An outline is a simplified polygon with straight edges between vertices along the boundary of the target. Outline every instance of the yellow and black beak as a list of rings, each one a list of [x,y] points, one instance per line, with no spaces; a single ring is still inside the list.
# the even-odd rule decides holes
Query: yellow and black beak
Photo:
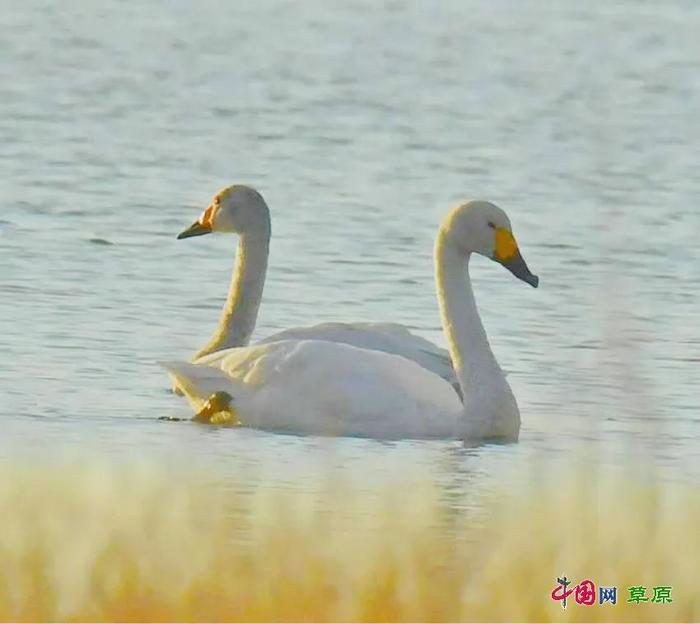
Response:
[[[197,221],[188,228],[178,234],[177,239],[183,239],[208,234],[212,232],[211,226],[206,224],[201,223],[200,221]]]
[[[539,278],[531,272],[520,252],[516,241],[511,231],[504,228],[496,228],[495,233],[495,251],[492,259],[501,264],[510,271],[513,275],[529,284],[537,289],[539,282]]]
[[[183,239],[208,234],[213,231],[213,222],[215,213],[218,207],[218,203],[212,202],[201,215],[199,219],[188,228],[182,232],[177,237],[177,239]]]

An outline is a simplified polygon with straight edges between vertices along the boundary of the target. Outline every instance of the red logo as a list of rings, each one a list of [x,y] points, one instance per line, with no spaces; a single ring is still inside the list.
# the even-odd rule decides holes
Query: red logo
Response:
[[[596,601],[596,591],[595,584],[589,578],[580,582],[575,589],[575,600],[577,604],[589,606],[594,604]]]

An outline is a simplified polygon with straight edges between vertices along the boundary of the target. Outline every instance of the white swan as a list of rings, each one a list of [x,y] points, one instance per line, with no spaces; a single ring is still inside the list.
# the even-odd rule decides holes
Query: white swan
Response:
[[[400,438],[460,437],[472,440],[496,439],[514,441],[519,437],[520,417],[515,398],[491,350],[475,302],[468,271],[469,259],[474,252],[491,258],[507,267],[514,275],[537,288],[538,280],[529,270],[520,253],[506,213],[490,202],[470,201],[455,208],[442,223],[435,242],[435,271],[442,324],[465,400],[462,405],[448,382],[404,357],[337,343],[313,340],[285,340],[243,348],[235,348],[218,355],[214,366],[207,366],[206,356],[200,364],[173,362],[163,364],[197,411],[196,419],[208,422],[239,422],[252,427],[286,432]]]
[[[263,198],[255,189],[242,185],[234,185],[219,192],[197,221],[179,235],[180,239],[216,232],[235,232],[240,237],[235,265],[227,298],[218,327],[213,337],[194,357],[194,362],[201,362],[203,357],[229,348],[247,346],[254,330],[261,301],[267,267],[271,229],[269,208]],[[286,339],[312,339],[337,342],[399,355],[408,358],[450,382],[459,393],[459,388],[448,352],[425,339],[413,334],[401,325],[388,323],[326,323],[313,326],[289,329],[265,338],[261,343],[268,343]],[[205,360],[211,365],[219,358]]]

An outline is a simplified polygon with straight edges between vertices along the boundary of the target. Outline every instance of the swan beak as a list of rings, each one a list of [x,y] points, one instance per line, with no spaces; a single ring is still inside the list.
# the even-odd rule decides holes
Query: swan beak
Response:
[[[197,221],[191,225],[191,226],[180,233],[177,237],[178,240],[208,234],[212,232],[211,226],[203,224],[199,221]]]
[[[539,277],[531,272],[519,251],[513,256],[513,257],[505,261],[497,260],[516,277],[531,285],[532,287],[537,288],[539,283]]]
[[[495,235],[495,251],[492,258],[510,271],[513,275],[537,289],[539,282],[539,278],[531,272],[520,252],[512,232],[503,228],[497,228]]]

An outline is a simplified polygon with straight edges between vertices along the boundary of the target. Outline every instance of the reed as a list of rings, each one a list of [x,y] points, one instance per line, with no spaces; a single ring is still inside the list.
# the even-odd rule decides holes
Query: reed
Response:
[[[0,465],[0,620],[142,621],[277,621],[281,620],[358,621],[530,620],[545,621],[699,621],[700,495],[688,487],[639,482],[624,476],[589,479],[577,471],[563,485],[551,478],[516,493],[492,492],[481,499],[478,513],[456,513],[447,507],[430,481],[387,488],[386,496],[369,496],[341,483],[330,483],[326,493],[306,496],[284,491],[261,491],[255,495],[207,475],[181,475],[157,466],[118,467],[65,465],[48,468]],[[576,583],[584,577],[618,588],[618,605],[579,606],[571,595],[566,612],[549,597],[557,575],[564,573]],[[628,604],[627,586],[672,585],[672,604]]]

